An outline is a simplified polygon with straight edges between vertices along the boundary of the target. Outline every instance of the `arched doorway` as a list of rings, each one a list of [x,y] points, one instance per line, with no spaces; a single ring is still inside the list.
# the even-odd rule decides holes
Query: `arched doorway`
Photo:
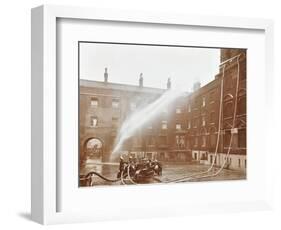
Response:
[[[88,159],[90,160],[101,161],[103,153],[103,143],[100,139],[96,138],[90,138],[86,140],[84,144],[84,152],[87,158]]]
[[[94,171],[99,173],[102,174],[102,161],[104,145],[103,141],[101,139],[94,137],[89,137],[91,138],[84,139],[82,146],[82,153],[80,156],[80,175],[87,175],[90,171]]]

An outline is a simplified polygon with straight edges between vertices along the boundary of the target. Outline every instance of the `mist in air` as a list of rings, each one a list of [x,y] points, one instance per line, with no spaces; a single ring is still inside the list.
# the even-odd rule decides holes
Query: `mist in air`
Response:
[[[117,137],[115,146],[112,152],[111,158],[115,158],[117,153],[121,148],[125,141],[136,133],[137,130],[143,126],[148,122],[156,117],[161,113],[172,103],[178,98],[185,95],[187,93],[186,92],[178,90],[167,90],[166,92],[162,94],[159,98],[147,105],[135,111],[123,122],[118,134]]]

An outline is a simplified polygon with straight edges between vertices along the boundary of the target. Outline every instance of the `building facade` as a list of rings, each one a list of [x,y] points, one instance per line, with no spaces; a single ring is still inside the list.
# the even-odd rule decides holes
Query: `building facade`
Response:
[[[240,170],[245,170],[247,166],[246,151],[246,126],[247,122],[246,109],[246,50],[238,49],[221,49],[221,61],[219,74],[215,76],[215,79],[203,87],[195,87],[194,92],[190,94],[187,103],[188,110],[187,113],[187,118],[189,125],[187,140],[191,143],[192,159],[203,163],[210,164],[214,161],[215,165],[219,166],[223,164],[229,168]]]
[[[225,160],[225,165],[230,168],[242,170],[246,169],[246,50],[238,49],[221,49],[221,60],[220,71],[213,80],[201,88],[200,83],[195,83],[193,91],[177,99],[173,104],[159,112],[157,118],[151,120],[137,130],[133,136],[126,140],[118,154],[127,154],[159,160],[165,162],[187,162],[194,161],[206,164],[222,165]],[[116,138],[123,122],[129,116],[140,108],[154,101],[171,88],[171,82],[168,78],[166,89],[144,87],[142,73],[139,79],[139,84],[135,86],[123,84],[110,83],[108,73],[106,68],[103,82],[96,81],[80,80],[80,161],[84,160],[90,156],[98,156],[104,161],[110,160],[111,154],[116,143]]]

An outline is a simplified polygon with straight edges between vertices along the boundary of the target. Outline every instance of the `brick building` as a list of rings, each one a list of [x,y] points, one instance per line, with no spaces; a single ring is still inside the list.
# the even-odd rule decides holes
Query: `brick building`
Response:
[[[246,160],[246,50],[238,49],[221,49],[221,58],[220,71],[213,81],[202,87],[197,86],[192,94],[189,95],[187,103],[187,118],[189,125],[187,137],[192,154],[192,159],[210,164],[214,159],[216,165],[221,165],[225,159],[229,168],[245,170],[247,161]],[[221,101],[221,108],[220,131],[218,134],[220,107]],[[234,110],[236,110],[236,116],[234,116]],[[215,153],[218,154],[215,160]]]
[[[193,92],[179,98],[170,106],[160,112],[156,119],[150,121],[138,130],[120,149],[120,153],[129,153],[138,157],[156,158],[161,161],[182,162],[197,161],[202,163],[209,164],[214,160],[216,165],[221,165],[226,157],[227,167],[241,170],[246,168],[246,50],[236,49],[221,49],[221,60],[220,71],[213,80],[201,88],[200,83],[195,83]],[[154,101],[172,87],[169,78],[167,84],[167,89],[144,87],[142,73],[139,79],[139,84],[135,86],[123,84],[110,83],[108,73],[106,68],[103,82],[96,81],[80,80],[80,159],[84,160],[88,156],[98,156],[104,161],[108,161],[114,146],[116,137],[123,121],[140,107],[144,106]],[[238,90],[236,86],[239,77]],[[237,112],[234,117],[235,107]]]

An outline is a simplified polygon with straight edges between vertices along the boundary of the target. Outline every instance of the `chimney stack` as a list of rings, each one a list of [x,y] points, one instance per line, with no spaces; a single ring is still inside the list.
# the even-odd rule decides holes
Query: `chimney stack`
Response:
[[[104,82],[107,83],[108,81],[108,75],[107,68],[105,68],[104,77]]]
[[[171,89],[171,80],[172,79],[168,78],[167,83],[167,89]]]
[[[139,87],[143,87],[143,73],[141,73],[139,79]]]

